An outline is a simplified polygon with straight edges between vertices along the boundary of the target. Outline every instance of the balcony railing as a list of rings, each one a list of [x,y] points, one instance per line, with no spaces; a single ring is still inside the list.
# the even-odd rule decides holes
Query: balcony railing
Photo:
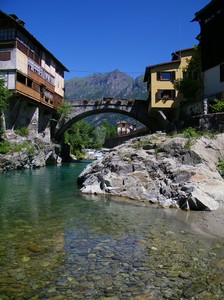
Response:
[[[55,78],[43,69],[43,68],[30,58],[28,58],[28,69],[29,69],[40,76],[45,80],[46,80],[50,83],[55,86]]]

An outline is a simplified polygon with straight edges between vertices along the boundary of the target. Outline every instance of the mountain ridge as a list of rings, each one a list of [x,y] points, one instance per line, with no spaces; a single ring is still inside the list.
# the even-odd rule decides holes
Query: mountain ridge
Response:
[[[94,73],[84,77],[74,77],[65,81],[65,99],[69,100],[82,99],[94,99],[107,97],[120,98],[135,99],[139,99],[146,100],[148,95],[147,90],[147,84],[143,82],[143,74],[135,78],[135,79],[123,72],[117,69],[111,72],[103,73]]]

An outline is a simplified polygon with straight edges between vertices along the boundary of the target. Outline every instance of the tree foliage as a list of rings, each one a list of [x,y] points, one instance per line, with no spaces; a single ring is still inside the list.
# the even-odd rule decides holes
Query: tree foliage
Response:
[[[224,112],[224,100],[222,99],[214,99],[212,104],[210,106],[212,110],[212,112]]]
[[[114,136],[116,134],[116,130],[115,126],[112,126],[108,124],[110,123],[104,121],[101,125],[97,126],[92,125],[84,120],[80,120],[82,121],[77,122],[70,127],[65,133],[65,142],[70,144],[72,154],[78,155],[82,152],[83,152],[85,148],[101,148],[103,145],[107,136],[107,138]]]
[[[1,136],[4,132],[3,117],[3,112],[6,108],[8,104],[10,98],[12,94],[11,93],[5,86],[5,82],[3,78],[1,76],[0,79],[0,134]]]
[[[7,107],[9,99],[11,96],[11,92],[5,87],[5,83],[4,79],[0,77],[0,112],[1,112]]]
[[[197,46],[194,48],[194,52],[191,58],[187,60],[188,65],[187,66],[185,70],[185,72],[186,76],[183,78],[174,80],[174,88],[182,94],[183,94],[184,98],[188,100],[192,100],[196,98],[197,98],[198,93],[202,90],[201,67],[201,53],[200,48],[201,47]]]
[[[63,99],[61,104],[57,109],[57,113],[59,117],[63,117],[66,118],[69,114],[72,107],[67,100]]]

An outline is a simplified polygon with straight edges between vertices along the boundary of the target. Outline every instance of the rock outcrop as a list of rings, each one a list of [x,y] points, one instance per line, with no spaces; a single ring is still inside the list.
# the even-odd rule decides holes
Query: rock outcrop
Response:
[[[15,135],[14,137],[9,140],[11,145],[11,149],[5,154],[0,154],[0,171],[18,170],[36,168],[48,165],[57,164],[61,163],[60,150],[59,145],[55,145],[50,143],[47,143],[36,138],[26,138],[20,137]]]
[[[179,207],[183,209],[202,210],[215,210],[220,205],[224,205],[224,180],[218,171],[217,166],[220,158],[224,158],[224,134],[219,134],[214,139],[204,136],[197,140],[187,139],[181,136],[173,137],[169,137],[164,134],[157,133],[140,138],[136,138],[122,145],[112,149],[103,159],[95,161],[87,166],[78,178],[78,182],[81,192],[98,195],[108,195],[125,197],[137,201],[144,203],[155,203],[163,207]]]

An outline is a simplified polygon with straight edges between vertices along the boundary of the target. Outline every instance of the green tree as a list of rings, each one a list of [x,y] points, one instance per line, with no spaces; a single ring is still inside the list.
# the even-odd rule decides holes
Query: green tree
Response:
[[[95,127],[94,131],[93,132],[93,141],[94,141],[92,146],[94,147],[92,148],[101,148],[103,145],[105,141],[106,135],[106,128],[102,125]]]
[[[77,122],[70,127],[65,133],[64,137],[66,143],[70,144],[71,153],[75,155],[80,158],[81,158],[82,154],[83,153],[85,148],[101,148],[103,145],[105,141],[106,137],[111,137],[115,135],[116,135],[116,128],[115,126],[111,126],[107,121],[102,122],[102,124],[98,126],[96,126],[92,125],[84,120],[80,120],[82,121]]]
[[[9,100],[10,96],[11,98],[11,93],[5,86],[5,82],[3,78],[1,76],[0,78],[0,134],[2,134],[4,129],[3,122],[3,112],[6,108],[8,104]]]
[[[95,127],[91,125],[83,120],[82,120],[78,122],[77,122],[70,127],[65,133],[65,142],[70,144],[72,154],[77,154],[77,151],[81,152],[83,147],[89,147],[92,145],[93,141],[92,137],[92,133]]]
[[[191,101],[192,100],[197,99],[201,96],[202,90],[203,85],[201,75],[201,53],[200,46],[195,46],[193,56],[187,61],[188,65],[184,71],[186,75],[184,78],[174,80],[174,88],[182,94],[183,94],[184,98]]]
[[[106,138],[110,138],[116,136],[116,127],[115,125],[111,125],[106,121],[104,121],[100,124],[106,128]]]
[[[57,113],[60,118],[61,116],[65,118],[68,116],[72,107],[67,100],[63,99],[61,104],[57,109]]]

